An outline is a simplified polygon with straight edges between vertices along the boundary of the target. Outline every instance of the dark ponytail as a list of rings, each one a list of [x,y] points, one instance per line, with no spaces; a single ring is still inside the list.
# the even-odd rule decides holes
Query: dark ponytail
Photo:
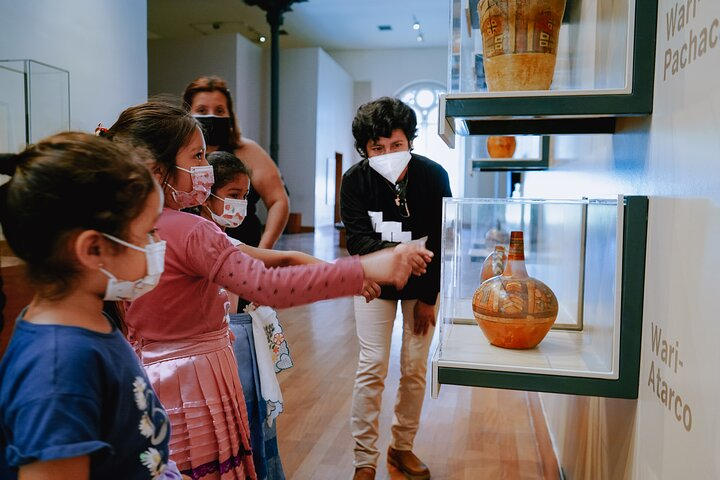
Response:
[[[42,296],[60,298],[69,292],[79,272],[68,242],[72,235],[83,230],[95,230],[122,238],[126,236],[131,223],[142,211],[150,194],[156,188],[153,178],[132,150],[122,148],[112,142],[84,133],[67,132],[52,136],[28,147],[17,156],[16,168],[11,180],[2,187],[2,204],[0,208],[0,222],[9,246],[18,257],[26,262],[28,278]]]

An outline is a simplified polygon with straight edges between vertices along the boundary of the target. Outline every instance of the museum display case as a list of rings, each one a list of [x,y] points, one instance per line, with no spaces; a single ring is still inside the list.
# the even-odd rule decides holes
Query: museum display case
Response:
[[[485,66],[494,53],[483,44],[483,36],[498,26],[478,13],[479,8],[485,12],[489,8],[500,10],[514,9],[532,3],[513,0],[452,0],[450,18],[449,68],[448,93],[441,98],[439,133],[449,146],[454,146],[456,135],[496,135],[598,133],[614,133],[617,117],[649,115],[652,111],[657,3],[650,0],[610,0],[602,2],[587,0],[567,0],[557,42],[557,59],[550,89],[518,90],[502,83],[499,90],[489,91]],[[497,34],[494,39],[503,41],[502,34]]]
[[[70,129],[69,76],[68,71],[33,60],[0,60],[0,152],[19,152],[27,145],[57,132]]]
[[[464,385],[626,398],[637,397],[641,330],[648,199],[641,196],[619,197],[606,199],[552,200],[519,198],[501,199],[448,198],[444,200],[440,304],[438,316],[439,343],[432,360],[432,394],[437,397],[441,384]],[[555,294],[559,308],[553,327],[536,347],[523,349],[503,348],[491,345],[476,321],[473,311],[473,295],[480,285],[483,262],[499,243],[508,249],[511,232],[523,232],[525,262],[528,274],[546,284]]]

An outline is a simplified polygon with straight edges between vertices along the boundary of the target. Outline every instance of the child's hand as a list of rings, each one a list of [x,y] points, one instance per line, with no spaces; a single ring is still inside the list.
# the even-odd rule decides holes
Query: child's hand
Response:
[[[361,295],[365,297],[367,303],[368,303],[379,296],[381,292],[380,286],[376,283],[372,281],[368,280],[363,280],[363,289]]]
[[[426,273],[426,266],[432,260],[433,252],[425,248],[424,242],[420,243],[414,243],[401,243],[395,247],[395,251],[409,262],[411,266],[413,275],[419,276]]]
[[[381,284],[390,284],[401,290],[406,284],[411,273],[418,275],[425,273],[427,263],[432,259],[433,253],[418,244],[401,244],[393,248],[383,249],[361,257],[361,261],[366,279]]]

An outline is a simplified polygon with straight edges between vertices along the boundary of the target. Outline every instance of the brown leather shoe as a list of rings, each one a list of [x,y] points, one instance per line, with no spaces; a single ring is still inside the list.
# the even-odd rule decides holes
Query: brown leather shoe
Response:
[[[399,470],[410,480],[426,480],[430,479],[430,472],[427,466],[416,456],[410,451],[395,450],[395,449],[389,446],[387,454],[387,462]]]
[[[362,467],[356,469],[352,480],[375,480],[375,469],[368,467]]]

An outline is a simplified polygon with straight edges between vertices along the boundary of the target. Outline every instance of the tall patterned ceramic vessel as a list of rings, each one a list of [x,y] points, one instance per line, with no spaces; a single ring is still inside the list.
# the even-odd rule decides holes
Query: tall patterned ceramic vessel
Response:
[[[499,347],[517,349],[526,349],[535,347],[546,335],[555,321],[558,313],[558,304],[556,296],[549,287],[539,280],[529,276],[525,267],[523,232],[515,231],[511,233],[510,247],[507,264],[502,274],[491,278],[482,283],[473,296],[472,305],[474,316],[490,343]]]
[[[549,89],[553,78],[556,60],[559,31],[565,7],[565,0],[480,0],[477,5],[483,41],[484,67],[489,91],[544,90]]]

